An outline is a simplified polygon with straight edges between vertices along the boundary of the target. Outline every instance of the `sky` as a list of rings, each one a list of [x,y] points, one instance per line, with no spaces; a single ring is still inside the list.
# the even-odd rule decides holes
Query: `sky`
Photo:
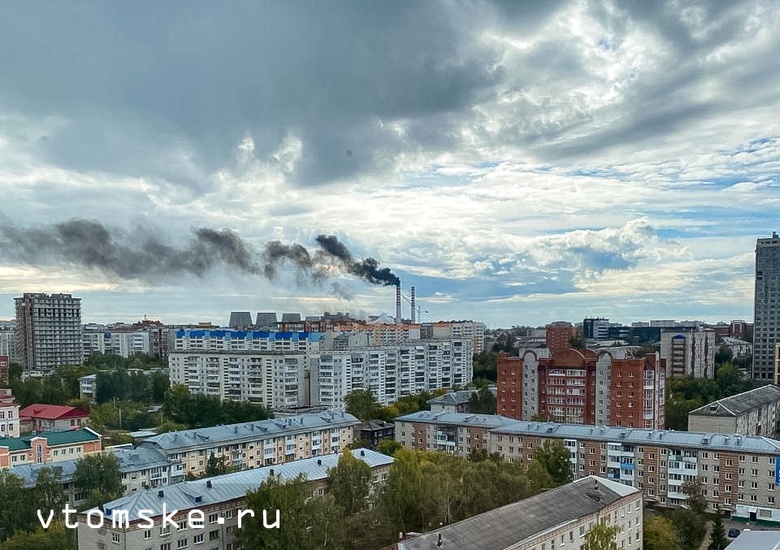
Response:
[[[170,323],[227,322],[230,311],[323,313],[348,312],[359,317],[395,312],[395,288],[365,275],[365,266],[401,280],[404,316],[410,317],[409,292],[414,285],[423,321],[472,318],[494,328],[602,316],[616,322],[656,319],[753,320],[754,242],[780,228],[780,7],[773,1],[399,1],[84,2],[51,3],[34,1],[0,3],[0,220],[0,319],[14,317],[14,298],[25,292],[66,292],[82,298],[83,322],[133,321],[146,317]],[[340,255],[326,251],[317,236],[335,237]]]

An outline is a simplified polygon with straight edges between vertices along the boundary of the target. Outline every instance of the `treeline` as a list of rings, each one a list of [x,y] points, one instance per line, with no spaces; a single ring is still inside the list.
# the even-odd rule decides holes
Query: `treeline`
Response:
[[[63,511],[67,500],[59,474],[54,465],[40,469],[34,486],[28,488],[22,479],[9,469],[0,469],[0,550],[24,550],[50,548],[76,550],[76,530],[65,528]],[[85,498],[79,510],[85,510],[117,498],[123,493],[118,461],[113,454],[97,454],[82,458],[77,463],[72,482],[75,492]],[[52,521],[47,530],[43,529],[37,511],[41,511],[43,521]],[[76,513],[71,513],[69,519],[71,526],[76,522]]]
[[[244,525],[238,535],[243,548],[272,548],[276,550],[311,549],[358,550],[379,549],[397,540],[399,533],[428,531],[534,495],[543,490],[569,481],[569,477],[555,481],[541,456],[535,457],[528,472],[521,463],[509,463],[482,453],[475,453],[468,460],[443,453],[433,453],[401,449],[396,453],[386,481],[379,489],[371,490],[372,471],[365,463],[345,453],[330,473],[329,492],[321,498],[310,498],[316,486],[302,477],[284,482],[272,477],[248,494],[247,507],[256,510],[281,510],[283,514],[279,529],[263,529],[261,513]],[[560,445],[567,457],[569,452]]]
[[[429,399],[442,395],[449,390],[441,389],[403,397],[391,405],[385,406],[380,405],[373,393],[367,389],[359,389],[348,393],[345,397],[345,411],[363,421],[376,419],[390,421],[396,417],[424,410],[430,410]]]
[[[686,377],[676,378],[667,378],[666,425],[668,429],[686,431],[688,423],[688,413],[693,410],[711,402],[756,388],[767,384],[769,382],[744,378],[741,371],[728,362],[717,367],[714,379]]]
[[[168,421],[191,428],[198,428],[211,426],[264,420],[274,417],[272,410],[261,405],[248,402],[222,401],[217,397],[199,394],[191,395],[187,387],[182,385],[173,385],[166,392],[162,411],[164,416]]]

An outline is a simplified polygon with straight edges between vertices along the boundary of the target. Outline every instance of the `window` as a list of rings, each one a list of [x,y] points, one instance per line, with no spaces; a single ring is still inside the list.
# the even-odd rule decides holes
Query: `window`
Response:
[[[203,534],[199,534],[199,535],[194,536],[193,541],[194,544],[200,544],[204,542],[204,536]]]
[[[216,523],[218,520],[219,514],[215,513],[213,514],[209,514],[208,518],[208,522],[211,523]]]
[[[213,530],[209,532],[209,540],[215,540],[219,538],[219,530]]]
[[[189,539],[185,538],[180,540],[177,542],[177,548],[181,549],[182,548],[186,548],[188,545],[188,540]]]
[[[121,541],[121,537],[119,533],[112,533],[112,543],[119,544]]]
[[[160,545],[160,550],[171,550],[171,543],[165,543]]]
[[[152,533],[151,535],[151,530],[148,529],[144,531],[144,539],[146,540],[151,539]]]

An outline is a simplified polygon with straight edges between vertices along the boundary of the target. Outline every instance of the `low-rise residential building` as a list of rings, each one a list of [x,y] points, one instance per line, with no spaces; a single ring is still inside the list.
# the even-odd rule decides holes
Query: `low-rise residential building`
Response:
[[[47,432],[25,437],[13,437],[0,438],[0,469],[28,463],[45,464],[80,458],[87,455],[101,452],[102,448],[101,435],[86,427],[68,431]]]
[[[395,440],[408,448],[430,451],[441,451],[466,457],[472,451],[489,450],[488,436],[490,430],[506,425],[515,424],[515,420],[496,415],[457,413],[434,413],[430,411],[421,411],[395,418]]]
[[[777,436],[780,417],[780,386],[770,384],[712,402],[688,413],[688,427],[689,431],[762,436],[773,438]]]
[[[287,481],[303,474],[313,485],[313,497],[326,494],[329,478],[329,470],[338,465],[339,453],[197,480],[178,483],[159,489],[141,491],[104,504],[101,509],[91,511],[93,517],[81,513],[78,522],[78,546],[80,550],[100,548],[162,548],[166,549],[199,548],[198,544],[208,542],[206,548],[226,550],[234,548],[237,529],[250,518],[239,514],[244,510],[248,491],[257,489],[270,475]],[[358,459],[364,461],[372,470],[374,487],[385,482],[393,458],[364,448],[349,451]],[[194,509],[203,513],[202,528],[194,527],[189,515]],[[173,520],[179,527],[175,530],[164,523],[164,515],[176,510]],[[145,528],[150,517],[153,528]],[[102,526],[97,522],[103,517]]]
[[[20,437],[20,407],[15,401],[11,389],[3,389],[0,389],[0,438],[7,437]]]
[[[185,473],[182,465],[179,461],[167,458],[165,454],[155,449],[141,446],[133,448],[130,444],[108,448],[106,452],[111,452],[117,457],[124,493],[128,494],[149,488],[155,488],[179,482],[184,480]]]
[[[384,440],[394,440],[395,430],[395,424],[381,420],[369,420],[361,423],[359,429],[359,440],[363,442],[367,442],[372,449],[376,449],[380,442]]]
[[[628,550],[643,548],[643,502],[640,490],[596,476],[589,476],[537,495],[397,543],[396,550],[427,550],[437,548],[477,549],[482,550],[551,550],[583,547],[585,537],[596,524],[603,520],[609,526],[617,526],[619,530],[615,538],[617,548]]]
[[[44,404],[33,404],[19,410],[22,433],[62,431],[71,430],[89,425],[89,412],[72,406]]]
[[[575,480],[593,474],[640,489],[646,501],[660,507],[682,506],[687,498],[682,489],[685,482],[696,479],[701,482],[704,496],[711,511],[718,509],[734,517],[746,519],[755,518],[764,522],[780,524],[780,503],[777,499],[780,482],[780,441],[760,436],[673,431],[545,422],[517,421],[494,415],[473,415],[461,413],[442,413],[434,415],[426,411],[396,418],[396,440],[408,447],[431,451],[440,450],[466,456],[474,445],[475,424],[483,425],[476,440],[488,453],[496,453],[507,460],[529,464],[533,459],[534,452],[547,441],[561,441],[570,452],[571,471]]]
[[[429,400],[430,410],[435,413],[440,412],[469,412],[469,402],[474,392],[465,390],[453,391]]]
[[[182,464],[184,474],[197,476],[205,473],[210,455],[224,459],[226,466],[247,469],[307,458],[338,453],[354,442],[354,430],[361,423],[353,416],[346,413],[323,413],[319,414],[307,414],[284,418],[170,432],[147,438],[137,446],[158,450],[168,459],[177,461]]]

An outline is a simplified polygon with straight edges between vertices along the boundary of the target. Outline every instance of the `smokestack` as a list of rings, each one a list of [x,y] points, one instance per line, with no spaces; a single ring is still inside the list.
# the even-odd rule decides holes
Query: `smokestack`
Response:
[[[411,313],[411,323],[414,324],[416,323],[416,308],[415,291],[415,287],[411,285],[410,291]]]
[[[399,281],[396,286],[396,323],[399,324],[402,322],[401,301],[401,285]]]

